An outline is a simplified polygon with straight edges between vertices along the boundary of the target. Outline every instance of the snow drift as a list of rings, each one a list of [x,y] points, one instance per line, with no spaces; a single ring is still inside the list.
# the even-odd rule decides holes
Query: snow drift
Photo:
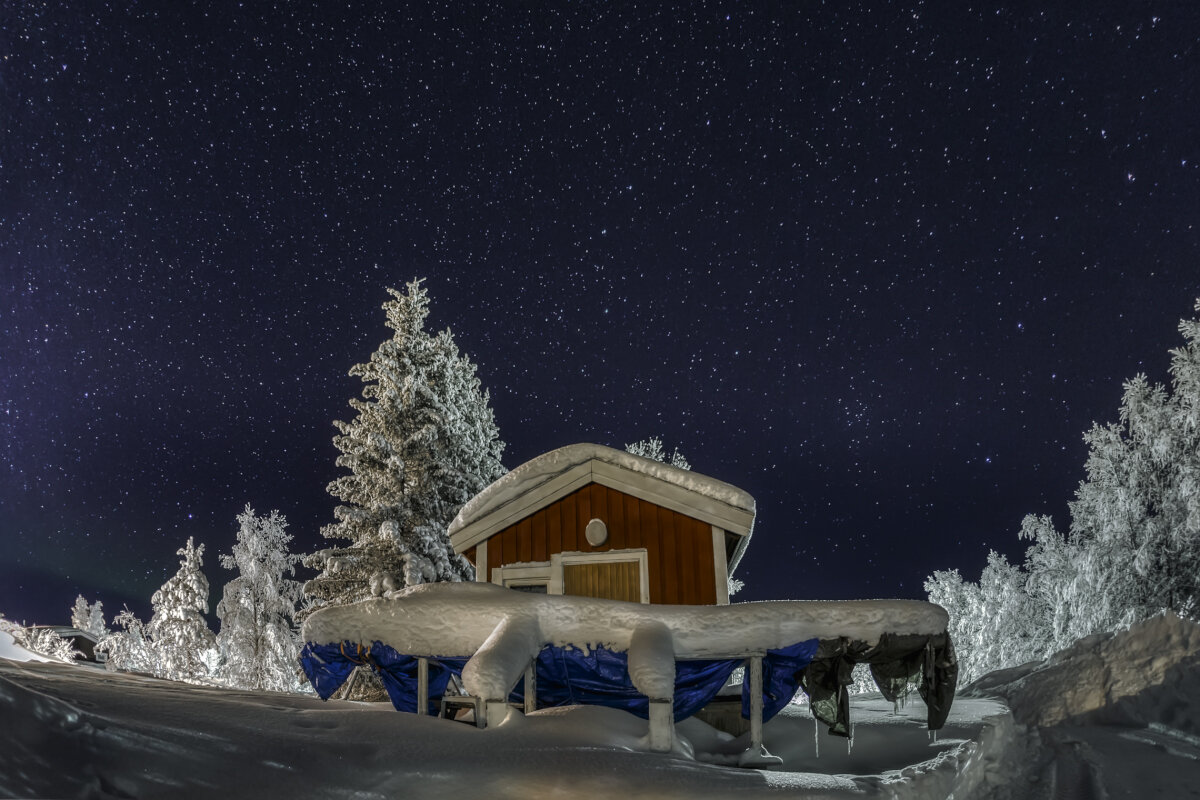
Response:
[[[678,724],[679,746],[669,754],[648,754],[646,722],[613,708],[547,708],[487,730],[362,704],[275,693],[217,690],[74,665],[0,660],[0,796],[182,797],[337,796],[439,798],[451,796],[645,798],[763,797],[1012,800],[1031,798],[1185,797],[1200,784],[1200,626],[1168,614],[1113,635],[1091,637],[1045,661],[987,676],[965,693],[1005,697],[1013,706],[1013,715],[994,700],[960,696],[936,742],[923,729],[924,710],[916,699],[896,714],[890,703],[856,697],[854,748],[816,734],[806,711],[793,706],[764,726],[766,745],[785,762],[771,771],[728,768],[746,742],[715,730],[694,718]]]
[[[969,771],[971,792],[965,795],[976,800],[1011,800],[1028,797],[1190,797],[1200,783],[1200,624],[1168,612],[1119,632],[1088,636],[1045,660],[987,674],[961,693],[966,697],[998,697],[1010,705],[1011,717],[996,720],[991,726],[992,745],[979,759],[980,770]]]
[[[1115,634],[1097,634],[1080,640],[1045,660],[992,673],[973,683],[968,691],[975,696],[994,695],[1007,701],[1018,724],[1037,727],[1050,727],[1066,723],[1141,725],[1168,718],[1200,734],[1200,716],[1180,716],[1179,711],[1200,698],[1200,625],[1168,612]]]

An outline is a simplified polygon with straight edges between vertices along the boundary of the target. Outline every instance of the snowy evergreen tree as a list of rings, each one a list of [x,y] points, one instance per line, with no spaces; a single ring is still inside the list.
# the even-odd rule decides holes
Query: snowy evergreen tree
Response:
[[[82,595],[78,595],[72,610],[71,625],[77,629],[92,634],[98,640],[107,634],[107,629],[105,625],[102,609],[102,604],[99,600],[92,604],[88,604],[86,600]]]
[[[626,452],[642,457],[669,464],[680,469],[691,470],[690,464],[680,451],[676,447],[668,458],[664,449],[662,441],[659,437],[652,437],[625,445]]]
[[[71,625],[80,631],[85,631],[90,617],[90,607],[83,595],[81,593],[77,597],[71,613]]]
[[[142,621],[127,606],[113,620],[113,630],[99,641],[94,650],[107,654],[106,669],[113,671],[138,672],[162,676],[163,670],[158,652]]]
[[[957,573],[936,572],[925,584],[931,598],[949,610],[966,681],[984,671],[1046,656],[1086,635],[1118,629],[1168,609],[1186,613],[1200,603],[1200,322],[1186,320],[1179,323],[1186,345],[1171,351],[1171,386],[1155,385],[1141,374],[1125,383],[1118,423],[1094,426],[1084,437],[1089,449],[1085,476],[1070,507],[1069,532],[1061,534],[1048,517],[1028,516],[1023,523],[1020,536],[1031,541],[1021,570],[991,558],[979,585],[963,581]]]
[[[1043,657],[1068,646],[1077,638],[1072,617],[1078,570],[1078,548],[1070,544],[1062,534],[1058,532],[1049,516],[1026,515],[1019,536],[1032,542],[1027,550],[1024,570],[1026,574],[1025,591],[1039,614],[1038,644],[1033,647],[1035,657]]]
[[[389,289],[392,298],[383,305],[393,335],[379,346],[367,363],[355,365],[349,372],[365,381],[362,398],[349,401],[357,416],[349,422],[336,421],[337,465],[350,471],[330,484],[327,491],[343,503],[334,509],[335,522],[322,528],[322,536],[350,544],[313,553],[304,562],[321,573],[303,587],[311,608],[357,601],[392,589],[426,582],[471,579],[474,573],[468,560],[454,553],[445,530],[462,505],[504,472],[499,460],[502,448],[486,392],[482,390],[473,364],[460,353],[449,330],[433,336],[425,330],[429,301],[420,280],[408,283],[406,292]]]
[[[152,596],[153,615],[146,627],[146,632],[152,640],[159,663],[155,673],[173,680],[197,682],[209,675],[206,660],[208,652],[215,648],[215,640],[203,616],[208,610],[209,584],[201,570],[204,545],[196,547],[190,537],[187,544],[177,552],[182,558],[179,571]]]
[[[1171,388],[1150,384],[1142,374],[1125,383],[1119,422],[1104,426],[1096,425],[1085,437],[1089,447],[1086,476],[1071,507],[1070,541],[1081,551],[1072,619],[1076,634],[1107,630],[1152,616],[1165,608],[1178,610],[1195,602],[1200,578],[1200,324],[1185,320],[1179,327],[1187,339],[1186,346],[1172,351]]]
[[[222,625],[216,639],[221,658],[218,674],[221,681],[231,686],[255,690],[292,691],[298,688],[297,659],[300,647],[298,632],[293,625],[300,584],[286,577],[293,574],[300,557],[287,552],[292,536],[286,532],[287,521],[277,510],[259,518],[248,504],[243,513],[237,516],[239,528],[232,553],[219,556],[223,567],[238,570],[238,576],[225,585],[223,598],[215,610]]]

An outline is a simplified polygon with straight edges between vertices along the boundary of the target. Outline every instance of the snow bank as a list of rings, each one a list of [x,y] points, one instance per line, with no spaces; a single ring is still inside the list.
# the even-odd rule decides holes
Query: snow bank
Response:
[[[4,631],[0,631],[0,658],[21,662],[48,662],[52,660],[28,650],[17,643],[11,633]]]
[[[1007,725],[993,722],[990,728],[998,745],[988,748],[988,727],[984,728],[980,752],[991,752],[980,769],[967,765],[954,794],[967,800],[1023,800],[1028,797],[1190,797],[1200,783],[1200,625],[1168,612],[1119,632],[1088,637],[1044,660],[988,674],[961,692],[960,697],[998,697],[1006,700],[1012,712]]]
[[[785,756],[783,769],[771,772],[718,766],[735,762],[747,743],[690,718],[678,725],[680,747],[668,754],[648,753],[647,722],[623,711],[593,706],[544,709],[487,730],[431,717],[396,713],[384,704],[353,703],[280,693],[222,690],[62,664],[17,664],[0,663],[0,797],[218,797],[229,800],[281,797],[402,797],[406,800],[443,800],[458,797],[696,800],[700,798],[865,799],[934,800],[932,778],[954,769],[951,763],[915,779],[893,772],[931,760],[977,733],[980,702],[957,704],[942,738],[932,743],[923,727],[924,711],[916,704],[897,717],[890,703],[865,701],[852,750],[823,736],[819,756],[815,752],[811,719],[784,713],[763,726],[768,748]]]
[[[748,493],[724,482],[687,470],[611,448],[595,444],[581,443],[560,448],[533,459],[507,473],[481,492],[464,506],[449,527],[448,532],[453,535],[471,522],[496,510],[532,489],[577,466],[594,459],[650,476],[751,513],[755,512],[755,501]]]
[[[1168,612],[1115,634],[1098,634],[1081,640],[1043,662],[1037,662],[989,674],[970,686],[968,692],[976,696],[995,695],[1007,700],[1018,723],[1042,728],[1067,723],[1093,722],[1142,726],[1154,720],[1173,720],[1185,709],[1200,702],[1200,625]],[[1193,716],[1179,722],[1194,733],[1200,733],[1200,718]]]

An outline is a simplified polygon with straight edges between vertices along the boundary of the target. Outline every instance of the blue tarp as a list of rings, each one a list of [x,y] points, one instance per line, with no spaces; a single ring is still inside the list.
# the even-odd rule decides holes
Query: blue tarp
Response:
[[[539,653],[536,669],[538,706],[543,707],[574,705],[600,705],[622,709],[648,719],[649,699],[637,691],[629,677],[627,653],[614,651],[598,646],[585,651],[577,648],[546,647]],[[689,717],[709,702],[726,682],[740,660],[677,661],[673,711],[676,722]],[[524,683],[519,683],[511,696],[516,703],[524,700]]]
[[[401,654],[389,646],[376,641],[367,648],[348,642],[337,645],[324,645],[306,644],[300,655],[301,664],[316,692],[323,699],[328,699],[347,679],[355,666],[371,666],[380,678],[394,707],[399,711],[415,712],[417,703],[418,659],[414,656]],[[451,674],[459,676],[468,658],[428,658],[429,707],[425,713],[437,714],[437,701],[444,693]]]
[[[585,651],[578,648],[545,647],[536,661],[538,707],[584,704],[621,708],[644,718],[648,717],[648,699],[634,688],[628,673],[628,654],[597,646]],[[396,709],[411,712],[416,710],[417,680],[417,656],[399,654],[389,646],[375,641],[368,647],[346,642],[339,645],[306,644],[299,657],[305,672],[320,698],[327,699],[346,681],[355,666],[371,665],[379,675]],[[763,657],[764,721],[769,720],[791,700],[799,685],[800,675],[817,651],[818,640],[812,639],[769,652]],[[715,696],[742,659],[723,660],[690,660],[677,662],[673,712],[677,722],[697,712]],[[429,658],[429,713],[436,713],[436,699],[443,695],[450,675],[460,675],[468,658]],[[743,682],[742,715],[750,717],[749,680]],[[520,681],[509,699],[523,703],[524,685]]]
[[[819,642],[814,638],[788,647],[767,651],[762,664],[763,690],[763,711],[762,718],[764,722],[772,718],[788,704],[795,695],[799,685],[802,672],[812,660],[818,648]],[[749,676],[743,679],[742,708],[742,716],[748,719],[750,715],[750,697]]]

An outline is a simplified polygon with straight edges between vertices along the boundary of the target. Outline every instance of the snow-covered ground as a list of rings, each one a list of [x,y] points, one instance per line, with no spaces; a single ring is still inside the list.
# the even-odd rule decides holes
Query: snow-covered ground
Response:
[[[993,674],[956,702],[947,725],[932,742],[922,725],[924,710],[916,699],[897,716],[880,700],[854,700],[855,743],[821,734],[816,753],[813,723],[803,708],[793,707],[766,725],[766,746],[785,763],[770,772],[721,765],[746,746],[693,719],[679,724],[680,748],[671,754],[648,753],[645,722],[618,710],[571,707],[515,716],[492,730],[394,712],[390,706],[321,701],[305,696],[208,689],[76,665],[0,659],[0,796],[9,797],[440,797],[523,798],[862,797],[992,799],[1019,798],[1186,797],[1200,787],[1200,723],[1194,698],[1200,698],[1200,626],[1165,616],[1115,636],[1091,638],[1041,664]]]

